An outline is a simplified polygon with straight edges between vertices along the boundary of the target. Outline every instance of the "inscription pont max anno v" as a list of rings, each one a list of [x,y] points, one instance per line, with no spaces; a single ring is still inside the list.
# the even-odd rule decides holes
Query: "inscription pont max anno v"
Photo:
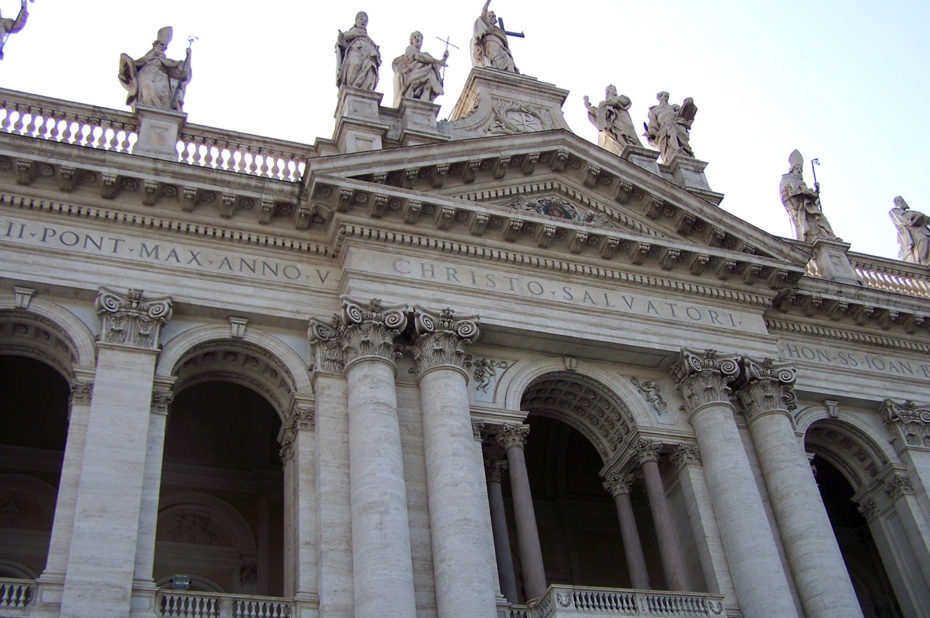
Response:
[[[203,246],[171,243],[128,235],[96,231],[76,226],[58,226],[18,219],[0,218],[0,242],[38,247],[80,254],[118,258],[149,265],[156,264],[203,272],[312,286],[318,288],[335,289],[336,281],[332,269],[239,252],[221,251]]]

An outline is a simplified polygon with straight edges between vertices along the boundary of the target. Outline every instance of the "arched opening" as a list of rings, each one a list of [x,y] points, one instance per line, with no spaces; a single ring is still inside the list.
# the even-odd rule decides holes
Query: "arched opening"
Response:
[[[836,467],[820,456],[814,456],[813,463],[817,481],[823,501],[865,618],[896,618],[903,615],[896,599],[866,520],[860,513],[857,504],[853,501],[854,489]]]
[[[229,381],[208,379],[190,382],[178,392],[171,407],[166,433],[155,552],[154,579],[168,586],[175,575],[188,576],[191,590],[278,596],[283,594],[284,483],[282,463],[278,451],[279,417],[273,406],[261,395],[249,388]]]
[[[45,567],[67,435],[69,385],[61,373],[46,363],[23,356],[1,354],[0,359],[0,577],[36,577]]]
[[[854,497],[857,492],[874,481],[888,462],[867,436],[852,426],[838,421],[825,420],[816,422],[808,430],[805,439],[805,449],[814,455],[812,462],[819,490],[851,580],[865,618],[897,618],[904,615],[898,602],[871,530]]]
[[[605,489],[601,475],[605,462],[610,461],[635,428],[633,416],[625,404],[609,389],[598,381],[574,372],[558,371],[539,376],[528,385],[521,398],[521,409],[529,413],[526,422],[531,428],[524,450],[547,584],[624,588],[633,587],[624,555],[616,499]],[[630,496],[651,586],[661,589],[665,580],[658,552],[650,508],[640,479],[634,479]],[[517,581],[522,583],[510,485],[502,483]],[[525,599],[525,590],[519,594]]]

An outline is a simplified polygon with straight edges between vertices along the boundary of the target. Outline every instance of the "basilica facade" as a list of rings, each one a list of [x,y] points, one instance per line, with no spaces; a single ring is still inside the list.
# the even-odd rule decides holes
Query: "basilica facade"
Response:
[[[568,91],[518,72],[487,8],[475,28],[474,66],[450,119],[438,121],[439,60],[422,54],[412,37],[396,107],[383,106],[364,61],[366,16],[342,37],[335,135],[304,145],[188,123],[176,91],[157,92],[167,103],[145,99],[155,60],[182,78],[189,65],[164,59],[163,48],[121,63],[121,78],[136,99],[131,113],[0,89],[0,616],[538,617],[551,616],[927,616],[930,596],[930,277],[928,266],[860,254],[828,233],[794,240],[773,236],[725,212],[686,141],[695,108],[690,100],[650,112],[650,146],[629,132],[622,95],[588,108],[602,137],[598,146],[571,133],[560,111]]]

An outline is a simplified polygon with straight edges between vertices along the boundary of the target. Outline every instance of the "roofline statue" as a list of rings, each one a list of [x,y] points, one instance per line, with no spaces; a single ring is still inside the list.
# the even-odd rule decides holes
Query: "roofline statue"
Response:
[[[515,65],[508,43],[508,34],[499,24],[495,12],[488,10],[491,0],[486,0],[479,18],[475,21],[471,43],[473,66],[492,68],[507,72],[520,74],[520,72]]]
[[[900,195],[894,198],[894,207],[889,211],[889,215],[897,229],[899,248],[899,259],[903,261],[926,266],[930,264],[930,217],[918,211],[910,210],[908,205]]]
[[[588,112],[589,121],[599,130],[599,146],[620,155],[626,146],[642,146],[638,137],[628,110],[631,106],[631,100],[626,95],[618,94],[616,87],[612,84],[605,88],[605,100],[601,101],[596,107],[591,103],[589,98],[586,94],[583,100]]]
[[[128,92],[126,103],[130,105],[140,105],[182,112],[186,87],[192,76],[190,64],[192,46],[188,46],[184,60],[173,60],[166,57],[165,51],[173,36],[173,28],[169,26],[160,29],[150,51],[136,60],[126,54],[121,54],[118,75],[119,80]],[[193,36],[189,41],[193,44]]]
[[[337,87],[347,86],[370,91],[374,91],[377,86],[379,77],[378,73],[381,62],[380,49],[367,34],[368,14],[360,10],[356,15],[353,27],[346,31],[338,31],[336,46],[337,68]]]
[[[815,189],[811,190],[804,181],[802,172],[804,161],[803,157],[798,150],[794,150],[789,157],[789,172],[782,176],[780,184],[780,195],[784,206],[788,212],[795,230],[795,237],[802,242],[811,243],[818,239],[838,240],[830,224],[822,211],[819,196],[819,185],[815,184]]]
[[[3,48],[9,36],[22,30],[26,23],[28,18],[28,10],[26,0],[21,0],[21,7],[15,19],[3,18],[0,14],[0,60],[3,60]]]

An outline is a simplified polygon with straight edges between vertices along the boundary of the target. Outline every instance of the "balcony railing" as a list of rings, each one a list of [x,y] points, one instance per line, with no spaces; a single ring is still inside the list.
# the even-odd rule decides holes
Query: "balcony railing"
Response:
[[[725,616],[723,595],[704,593],[689,593],[555,585],[551,585],[545,596],[530,605],[512,605],[508,611],[507,618],[542,618],[581,615],[592,617],[628,616],[632,617],[678,616],[682,617]]]
[[[33,580],[23,579],[0,578],[0,610],[22,610],[28,606],[32,599],[35,593],[36,584]]]
[[[128,112],[77,103],[0,88],[0,133],[7,133],[42,140],[130,154],[138,138],[138,118]],[[179,163],[292,182],[300,181],[306,166],[306,160],[314,155],[313,146],[186,123],[181,129],[177,146]]]
[[[294,615],[293,603],[281,598],[201,592],[192,592],[168,590],[160,590],[156,596],[156,605],[159,616],[186,618],[287,618]]]
[[[925,298],[930,298],[930,271],[929,267],[867,255],[850,253],[848,254],[854,268],[865,286],[886,291]]]

